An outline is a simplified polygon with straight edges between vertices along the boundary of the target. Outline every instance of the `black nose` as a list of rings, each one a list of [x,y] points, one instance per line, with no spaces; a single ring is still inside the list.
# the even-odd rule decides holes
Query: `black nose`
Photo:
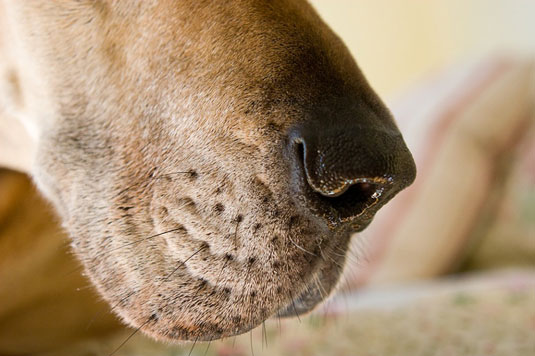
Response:
[[[402,136],[393,124],[389,129],[383,126],[375,127],[364,127],[354,124],[322,126],[316,122],[294,128],[290,136],[290,142],[292,158],[293,184],[304,208],[310,210],[314,215],[326,219],[330,225],[337,225],[341,223],[352,223],[357,230],[364,228],[371,219],[377,210],[401,190],[411,184],[415,177],[416,172],[413,159],[403,140]]]

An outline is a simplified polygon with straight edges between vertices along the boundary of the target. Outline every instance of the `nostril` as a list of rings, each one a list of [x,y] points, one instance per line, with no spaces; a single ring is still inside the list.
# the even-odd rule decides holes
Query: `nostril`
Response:
[[[295,147],[295,153],[306,184],[311,190],[310,203],[326,208],[330,211],[335,211],[338,219],[341,221],[349,220],[360,216],[376,203],[386,189],[391,183],[389,179],[384,177],[380,177],[342,178],[339,174],[344,172],[340,170],[334,170],[326,172],[322,172],[324,163],[322,158],[311,160],[312,157],[316,158],[317,155],[322,155],[322,151],[308,152],[310,149],[304,139],[299,138],[294,141]],[[315,162],[319,163],[314,167]]]
[[[400,135],[371,128],[353,127],[343,128],[335,127],[320,128],[313,125],[294,128],[290,133],[290,145],[286,146],[291,150],[292,184],[296,192],[295,198],[301,206],[314,215],[327,221],[330,227],[345,223],[362,228],[370,221],[376,211],[397,193],[411,182],[414,176],[413,161]]]
[[[304,169],[305,165],[305,149],[303,141],[299,140],[295,142],[297,143],[296,144],[297,156],[301,167]]]
[[[316,193],[319,200],[333,208],[337,211],[340,219],[343,220],[350,218],[355,218],[367,210],[370,206],[374,205],[381,196],[385,188],[385,185],[366,182],[359,182],[346,186],[343,192],[335,196],[329,196],[331,197]]]

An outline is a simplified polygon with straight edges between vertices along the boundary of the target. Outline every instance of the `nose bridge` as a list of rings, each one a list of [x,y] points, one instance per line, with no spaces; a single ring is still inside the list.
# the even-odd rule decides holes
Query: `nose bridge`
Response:
[[[342,88],[333,88],[331,97],[318,98],[318,102],[308,113],[307,118],[300,124],[301,128],[309,134],[331,131],[329,132],[334,133],[342,128],[353,130],[373,130],[393,136],[400,135],[399,131],[390,112],[377,95],[369,88],[357,94],[353,93],[342,93]],[[344,89],[350,91],[354,91],[357,89],[349,87]]]

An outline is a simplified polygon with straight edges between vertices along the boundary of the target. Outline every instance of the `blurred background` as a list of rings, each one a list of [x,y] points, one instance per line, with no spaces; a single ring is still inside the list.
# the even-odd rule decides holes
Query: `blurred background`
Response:
[[[69,249],[68,240],[48,204],[36,192],[27,176],[7,170],[0,170],[0,255],[4,243],[11,253],[0,259],[0,281],[17,281],[17,288],[0,289],[1,300],[7,300],[4,316],[0,317],[0,346],[28,344],[26,353],[70,341],[61,355],[105,355],[128,338],[128,342],[115,355],[292,355],[382,356],[386,355],[527,356],[535,353],[535,0],[310,0],[322,17],[346,43],[368,80],[391,109],[417,164],[418,176],[414,184],[382,209],[367,230],[353,238],[354,245],[339,292],[310,316],[288,320],[271,320],[251,333],[226,340],[189,346],[168,346],[150,340],[121,326],[90,286]],[[31,296],[24,286],[34,280],[32,271],[40,271],[44,287]],[[27,342],[52,324],[56,330],[55,338]],[[88,323],[76,314],[90,307],[98,317]],[[9,270],[10,259],[27,262],[27,269]],[[19,354],[20,348],[13,346],[7,354]],[[76,332],[80,323],[84,332],[79,336]],[[67,306],[60,297],[73,303]]]
[[[430,1],[416,0],[311,0],[310,2],[336,33],[343,39],[374,88],[383,97],[397,94],[428,74],[456,61],[492,53],[513,52],[526,54],[535,52],[535,0],[434,0]]]

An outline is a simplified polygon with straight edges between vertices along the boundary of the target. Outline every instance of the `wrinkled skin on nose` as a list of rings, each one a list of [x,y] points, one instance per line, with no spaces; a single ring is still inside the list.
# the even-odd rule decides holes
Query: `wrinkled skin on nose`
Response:
[[[56,207],[73,241],[72,246],[100,294],[126,323],[159,340],[210,340],[246,332],[268,318],[307,312],[330,295],[341,275],[351,234],[367,226],[378,209],[414,179],[414,163],[389,112],[366,81],[347,49],[304,0],[257,1],[253,0],[217,1],[183,1],[125,2],[13,2],[27,58],[35,60],[33,68],[42,80],[41,100],[47,101],[46,125],[41,126],[34,174],[37,184]]]

